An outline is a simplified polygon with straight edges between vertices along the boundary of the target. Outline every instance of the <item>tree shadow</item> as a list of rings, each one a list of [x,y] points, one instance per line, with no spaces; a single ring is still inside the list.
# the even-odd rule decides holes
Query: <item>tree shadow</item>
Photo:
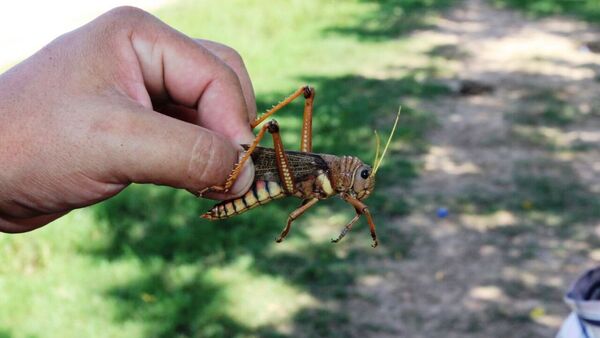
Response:
[[[600,22],[600,3],[594,0],[569,1],[559,0],[495,0],[493,1],[497,6],[506,7],[510,7],[518,9],[531,16],[536,17],[540,17],[552,15],[568,15],[591,22],[596,23]]]
[[[250,330],[221,312],[220,303],[222,299],[219,286],[212,283],[197,273],[190,280],[183,283],[177,283],[169,279],[168,267],[164,267],[155,271],[150,270],[142,277],[110,290],[107,295],[119,301],[117,320],[125,322],[137,319],[143,320],[146,324],[146,336],[157,337],[192,337],[196,336],[207,337],[213,337],[232,336],[237,333],[250,331]]]
[[[480,286],[496,288],[502,291],[497,295],[482,298],[467,296],[472,304],[476,304],[477,310],[463,306],[468,315],[451,314],[438,324],[438,330],[448,330],[470,336],[484,336],[488,333],[487,328],[492,317],[496,323],[506,323],[506,325],[496,325],[493,335],[499,337],[547,337],[548,329],[539,320],[548,310],[552,311],[557,309],[545,307],[547,303],[563,296],[563,289],[543,283],[533,285],[525,283],[519,279],[509,278],[502,278],[486,281]],[[514,332],[517,326],[519,332]]]
[[[300,202],[293,199],[279,200],[230,219],[213,223],[197,217],[213,204],[185,193],[164,187],[133,185],[114,198],[93,208],[94,214],[101,225],[101,235],[87,251],[91,254],[112,260],[133,259],[142,263],[142,274],[106,291],[107,296],[115,300],[120,310],[116,321],[142,321],[150,337],[206,337],[251,335],[282,336],[278,329],[269,326],[249,327],[228,315],[221,297],[227,287],[208,277],[205,271],[225,266],[242,256],[252,258],[248,270],[257,275],[273,276],[323,302],[343,302],[357,278],[369,271],[367,260],[376,257],[404,255],[410,250],[412,239],[385,225],[391,216],[408,213],[408,203],[400,199],[390,199],[385,196],[385,186],[391,184],[408,184],[416,175],[416,169],[410,159],[425,149],[425,135],[435,122],[431,114],[409,107],[403,107],[400,127],[393,143],[393,148],[379,174],[379,191],[367,201],[378,223],[382,246],[377,250],[372,250],[364,223],[358,227],[338,246],[329,243],[329,238],[310,241],[306,228],[308,222],[300,219],[289,236],[301,243],[302,249],[281,252],[273,249],[272,241],[281,229],[289,213]],[[314,147],[316,152],[358,156],[369,159],[373,156],[373,128],[387,135],[399,104],[405,99],[426,99],[447,93],[446,88],[429,79],[421,80],[410,74],[402,78],[381,80],[355,76],[329,77],[308,77],[300,79],[317,87],[314,123]],[[344,308],[333,310],[319,306],[299,310],[293,318],[295,331],[311,332],[316,336],[334,335],[360,329],[347,322]],[[352,215],[352,208],[342,203],[327,201],[312,212],[322,215]],[[300,127],[302,104],[299,100],[279,116],[292,126]],[[273,93],[259,98],[259,109],[264,109],[289,93]],[[299,129],[294,132],[282,122],[282,132],[287,145],[298,139]],[[170,276],[173,270],[191,269],[184,281],[174,282]],[[276,303],[285,303],[287,299],[276,299]],[[294,245],[287,240],[281,246]]]
[[[394,39],[419,29],[425,29],[431,27],[427,20],[427,15],[434,12],[438,12],[447,9],[454,5],[458,1],[452,0],[390,0],[386,1],[368,0],[360,0],[364,3],[368,3],[377,9],[365,13],[365,15],[359,18],[351,25],[337,27],[333,27],[325,31],[327,33],[353,35],[362,40],[370,40],[379,41],[389,39]]]

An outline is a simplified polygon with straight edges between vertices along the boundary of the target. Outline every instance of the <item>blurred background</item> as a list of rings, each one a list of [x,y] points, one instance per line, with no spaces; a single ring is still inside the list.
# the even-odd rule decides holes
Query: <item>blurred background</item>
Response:
[[[316,87],[314,145],[316,152],[358,156],[370,162],[374,154],[373,129],[387,137],[399,104],[403,106],[401,125],[378,179],[376,193],[368,201],[377,224],[381,247],[372,250],[364,219],[339,245],[329,244],[355,212],[340,200],[322,202],[299,220],[287,240],[280,245],[273,242],[298,200],[281,200],[226,221],[212,223],[197,217],[212,205],[185,192],[163,187],[134,185],[110,201],[72,213],[42,229],[19,235],[0,234],[0,337],[552,337],[569,311],[562,301],[564,291],[579,273],[600,263],[600,3],[596,0],[399,0],[173,1],[131,1],[188,35],[216,40],[236,48],[243,56],[255,85],[260,112],[307,82]],[[63,32],[70,31],[123,1],[4,1],[0,7],[0,68],[6,70]],[[301,101],[278,116],[285,142],[291,149],[299,146]]]

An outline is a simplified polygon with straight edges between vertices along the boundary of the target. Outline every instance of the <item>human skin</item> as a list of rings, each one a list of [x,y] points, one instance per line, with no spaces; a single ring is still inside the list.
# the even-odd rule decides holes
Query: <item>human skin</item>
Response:
[[[241,58],[233,49],[214,42],[191,39],[171,28],[146,12],[135,8],[125,7],[112,10],[84,26],[60,37],[26,60],[0,75],[0,222],[0,232],[25,232],[42,226],[77,208],[88,206],[114,196],[131,183],[151,183],[185,189],[195,194],[209,186],[223,184],[238,159],[241,144],[251,142],[254,138],[248,122],[256,116],[256,104],[251,82]],[[239,196],[250,187],[253,175],[253,166],[248,164],[229,194],[214,194],[210,196],[221,199]]]

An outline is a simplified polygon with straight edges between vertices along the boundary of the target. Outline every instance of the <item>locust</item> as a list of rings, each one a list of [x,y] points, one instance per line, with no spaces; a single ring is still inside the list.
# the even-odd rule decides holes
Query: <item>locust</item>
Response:
[[[351,205],[355,210],[355,216],[342,230],[338,237],[330,241],[337,243],[349,232],[362,215],[366,217],[372,239],[372,247],[376,247],[378,243],[375,223],[368,207],[363,201],[374,191],[376,174],[382,162],[396,128],[400,113],[399,109],[390,136],[380,156],[379,138],[375,132],[377,146],[374,162],[372,166],[366,164],[355,156],[339,156],[312,152],[312,122],[315,91],[313,87],[303,86],[267,111],[250,124],[253,130],[268,118],[302,95],[305,100],[301,136],[300,151],[286,150],[283,145],[277,120],[272,119],[264,124],[251,144],[242,145],[245,151],[223,185],[216,185],[199,192],[200,197],[208,192],[228,192],[235,182],[246,162],[251,158],[255,168],[255,176],[251,188],[241,197],[223,201],[215,205],[200,217],[211,220],[225,219],[242,213],[280,198],[291,196],[302,199],[301,205],[288,216],[287,223],[275,242],[282,242],[290,231],[293,222],[318,202],[336,195]],[[273,148],[262,147],[258,145],[267,132],[273,137]]]

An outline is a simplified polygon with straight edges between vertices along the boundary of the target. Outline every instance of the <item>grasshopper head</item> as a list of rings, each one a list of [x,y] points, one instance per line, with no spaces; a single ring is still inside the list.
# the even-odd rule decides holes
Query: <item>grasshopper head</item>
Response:
[[[374,188],[375,184],[375,176],[370,165],[362,164],[357,167],[354,173],[353,182],[351,189],[355,196],[360,200],[366,199],[370,195]]]

